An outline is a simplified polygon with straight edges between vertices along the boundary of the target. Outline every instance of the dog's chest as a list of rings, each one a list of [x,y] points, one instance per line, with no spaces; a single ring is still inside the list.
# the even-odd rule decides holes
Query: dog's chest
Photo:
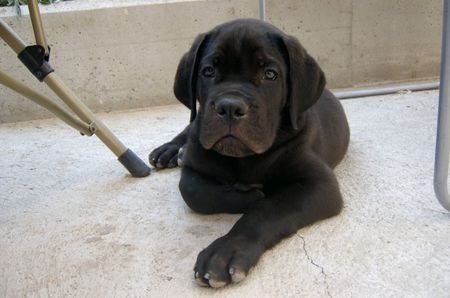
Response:
[[[273,173],[273,164],[271,160],[259,158],[249,158],[238,162],[236,172],[238,181],[245,184],[264,184],[270,177]]]

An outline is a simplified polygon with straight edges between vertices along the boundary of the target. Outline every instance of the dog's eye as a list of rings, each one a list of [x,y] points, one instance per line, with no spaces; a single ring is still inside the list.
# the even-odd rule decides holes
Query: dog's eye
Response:
[[[277,73],[273,70],[269,70],[271,69],[267,70],[266,70],[264,75],[264,79],[269,80],[276,80],[277,78]]]
[[[209,66],[208,66],[204,68],[203,68],[202,72],[203,76],[208,77],[213,77],[215,73],[215,71],[213,67]]]

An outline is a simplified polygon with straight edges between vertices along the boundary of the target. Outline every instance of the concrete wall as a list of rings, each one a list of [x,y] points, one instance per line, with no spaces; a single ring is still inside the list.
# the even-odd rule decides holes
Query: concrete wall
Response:
[[[439,77],[442,12],[442,1],[438,0],[337,0],[333,1],[323,0],[268,0],[267,7],[269,21],[299,38],[312,55],[316,57],[326,73],[330,87],[335,88],[353,87],[395,82],[433,79]]]
[[[107,111],[167,104],[176,102],[172,92],[173,78],[179,58],[189,47],[194,37],[221,22],[242,17],[258,17],[258,0],[150,1],[137,0],[113,1],[87,0],[66,2],[42,8],[47,38],[52,48],[51,62],[54,68],[70,87],[95,111]],[[316,57],[326,73],[330,88],[339,88],[404,81],[436,79],[439,73],[441,16],[441,0],[401,0],[397,1],[379,0],[366,1],[338,0],[334,1],[318,0],[267,0],[267,16],[269,21],[289,33],[298,37],[311,54]],[[0,123],[48,117],[49,113],[4,87],[0,85]],[[54,96],[28,73],[5,44],[0,43],[0,68],[45,93]],[[12,8],[1,8],[0,16],[28,42],[33,42],[31,26],[26,10],[23,17],[16,17]]]

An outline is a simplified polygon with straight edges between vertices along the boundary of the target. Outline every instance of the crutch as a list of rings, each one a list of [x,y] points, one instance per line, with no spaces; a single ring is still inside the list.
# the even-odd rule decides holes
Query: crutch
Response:
[[[69,112],[65,107],[28,87],[24,84],[16,80],[0,70],[0,83],[20,94],[32,100],[48,110],[72,127],[76,129],[83,135],[90,136],[94,134],[115,154],[122,165],[135,177],[143,177],[150,174],[150,168],[131,150],[124,145],[94,114],[84,103],[79,100],[72,90],[69,89],[57,75],[49,63],[50,51],[45,37],[37,0],[28,0],[28,6],[36,41],[36,45],[26,46],[20,37],[0,18],[0,36],[18,56],[21,61],[38,80],[47,84],[54,92],[78,117]]]

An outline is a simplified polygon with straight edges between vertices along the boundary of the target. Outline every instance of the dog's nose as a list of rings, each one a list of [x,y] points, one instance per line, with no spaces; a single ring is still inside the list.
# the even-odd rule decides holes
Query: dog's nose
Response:
[[[215,105],[215,110],[217,114],[220,118],[225,118],[230,120],[233,119],[238,120],[242,118],[247,114],[248,110],[248,105],[241,100],[234,98],[226,97],[219,100]]]

